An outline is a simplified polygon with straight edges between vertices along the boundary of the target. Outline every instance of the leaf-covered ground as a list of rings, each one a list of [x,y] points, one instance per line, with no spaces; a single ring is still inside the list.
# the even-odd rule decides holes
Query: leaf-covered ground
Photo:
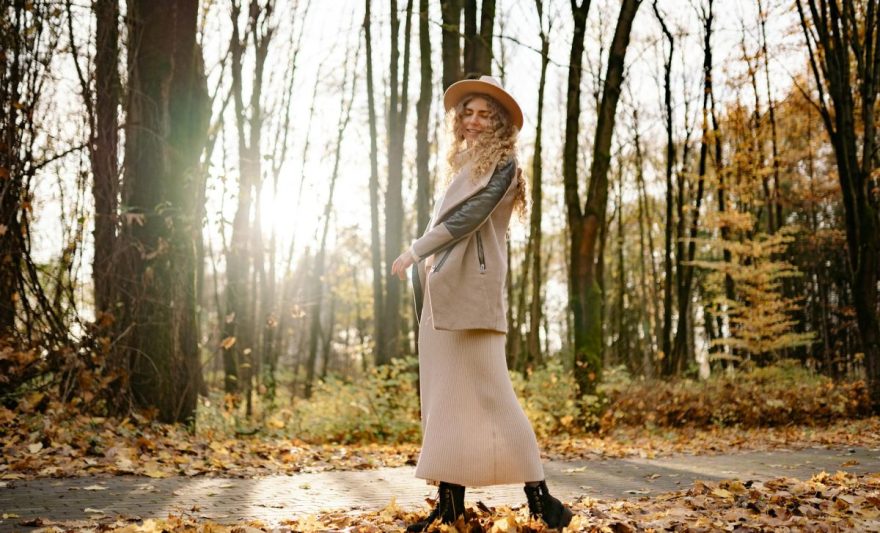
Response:
[[[716,483],[695,482],[690,489],[632,501],[584,499],[571,503],[576,515],[566,531],[611,532],[652,531],[880,531],[880,473],[860,476],[841,472],[830,474],[823,472],[808,480],[781,478],[761,483],[733,480]],[[425,514],[402,509],[392,501],[383,510],[366,513],[353,513],[342,510],[287,520],[278,525],[255,522],[239,524],[221,524],[199,520],[188,515],[170,516],[164,519],[128,520],[121,518],[99,520],[54,522],[43,520],[19,521],[20,526],[44,527],[46,531],[83,530],[139,532],[175,532],[194,531],[243,533],[261,531],[346,531],[369,532],[399,531]],[[452,526],[439,526],[436,531],[499,532],[534,532],[545,531],[540,522],[529,519],[526,508],[489,508],[479,502],[469,510],[467,519]]]
[[[190,435],[182,427],[151,423],[139,418],[119,420],[83,416],[53,417],[44,414],[24,415],[0,407],[0,479],[29,479],[37,477],[60,477],[131,474],[155,477],[209,475],[232,477],[248,477],[328,470],[349,470],[414,464],[418,456],[418,444],[364,444],[349,446],[334,444],[310,444],[297,439],[210,434]],[[679,453],[706,454],[736,451],[817,446],[845,446],[880,447],[880,417],[858,420],[841,421],[825,427],[793,427],[748,429],[727,428],[707,429],[669,429],[617,428],[604,435],[591,434],[552,437],[541,443],[546,459],[643,457],[651,458]]]

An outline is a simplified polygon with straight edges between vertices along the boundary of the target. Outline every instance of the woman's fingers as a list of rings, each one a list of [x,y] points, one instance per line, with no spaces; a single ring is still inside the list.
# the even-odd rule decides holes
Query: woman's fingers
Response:
[[[393,262],[391,271],[392,275],[397,275],[401,280],[405,280],[405,274],[406,268],[412,264],[409,256],[409,252],[404,252]]]

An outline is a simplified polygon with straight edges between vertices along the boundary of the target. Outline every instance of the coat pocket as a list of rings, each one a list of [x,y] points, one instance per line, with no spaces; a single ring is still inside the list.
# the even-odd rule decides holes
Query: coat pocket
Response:
[[[486,265],[483,244],[480,231],[478,230],[476,233],[477,250],[479,265],[480,273],[484,274],[486,270]]]
[[[451,252],[453,247],[451,245],[445,252],[437,263],[433,267],[432,272],[438,272],[443,265],[445,263]]]

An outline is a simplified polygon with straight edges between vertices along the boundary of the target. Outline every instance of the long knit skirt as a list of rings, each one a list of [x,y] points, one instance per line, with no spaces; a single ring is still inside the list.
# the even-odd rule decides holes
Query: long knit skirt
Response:
[[[544,480],[544,474],[535,434],[516,397],[509,377],[505,355],[505,334],[484,330],[447,331],[434,329],[430,303],[430,286],[426,290],[419,335],[419,354],[423,442],[415,476],[430,482],[446,482],[473,487]]]

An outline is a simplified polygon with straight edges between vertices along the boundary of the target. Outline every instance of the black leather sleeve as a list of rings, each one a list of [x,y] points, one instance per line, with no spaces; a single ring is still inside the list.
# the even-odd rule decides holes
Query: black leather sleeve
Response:
[[[427,257],[455,244],[481,226],[490,215],[504,196],[516,174],[516,162],[512,159],[503,166],[496,168],[485,187],[449,211],[439,223],[444,224],[453,237],[452,241],[446,243],[442,246],[423,254],[422,257]]]
[[[496,169],[486,186],[453,209],[445,216],[442,222],[456,239],[460,238],[477,229],[489,216],[504,196],[510,185],[515,173],[515,163],[512,159],[502,167]]]

